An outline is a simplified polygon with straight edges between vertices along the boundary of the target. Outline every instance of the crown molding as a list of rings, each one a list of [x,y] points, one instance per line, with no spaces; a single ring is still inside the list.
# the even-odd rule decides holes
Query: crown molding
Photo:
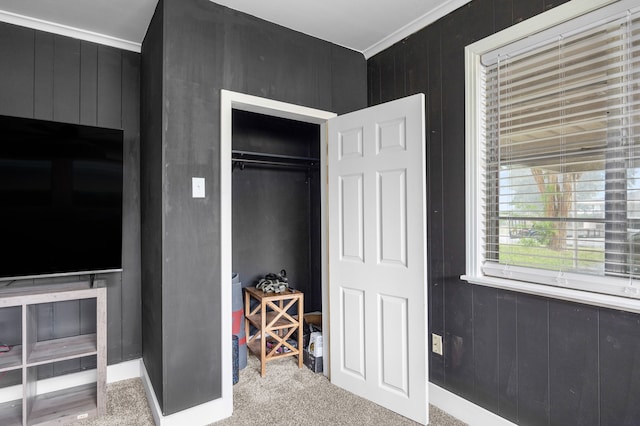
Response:
[[[444,2],[440,5],[401,28],[380,40],[362,51],[363,55],[368,59],[423,28],[470,2],[472,0],[449,0]]]
[[[109,46],[138,53],[141,53],[141,43],[131,41],[117,38],[106,35],[93,32],[35,18],[21,15],[2,10],[0,10],[0,22],[4,22],[24,27],[56,34]]]

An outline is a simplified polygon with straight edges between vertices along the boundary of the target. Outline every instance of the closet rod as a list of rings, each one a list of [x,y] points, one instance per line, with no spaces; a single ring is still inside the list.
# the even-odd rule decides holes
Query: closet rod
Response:
[[[306,169],[316,167],[319,163],[320,159],[310,157],[283,155],[248,151],[232,150],[232,162],[238,164],[250,164],[287,167]]]
[[[317,166],[314,164],[292,163],[291,162],[262,160],[241,158],[232,158],[232,163],[247,164],[265,165],[272,166],[276,166],[294,168],[304,169],[308,169]]]
[[[284,160],[303,161],[307,161],[318,162],[319,158],[308,157],[302,156],[296,156],[276,154],[248,151],[236,150],[232,150],[232,155],[247,156],[255,157],[272,158],[280,159]]]

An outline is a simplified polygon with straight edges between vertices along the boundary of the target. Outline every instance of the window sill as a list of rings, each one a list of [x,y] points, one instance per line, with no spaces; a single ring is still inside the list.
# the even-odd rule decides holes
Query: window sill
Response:
[[[482,276],[478,276],[462,275],[460,278],[472,284],[480,285],[507,290],[584,304],[636,313],[640,313],[640,300],[638,299],[616,296],[564,288],[513,280]]]

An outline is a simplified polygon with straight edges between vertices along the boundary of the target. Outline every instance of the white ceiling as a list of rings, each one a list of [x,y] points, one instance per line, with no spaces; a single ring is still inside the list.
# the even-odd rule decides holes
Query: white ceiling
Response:
[[[215,0],[220,4],[360,52],[369,57],[470,1],[465,0],[275,0]],[[0,0],[0,21],[7,22],[105,44],[138,52],[158,0]]]
[[[369,57],[470,1],[471,0],[261,0],[214,0],[217,3],[345,47],[362,52]]]

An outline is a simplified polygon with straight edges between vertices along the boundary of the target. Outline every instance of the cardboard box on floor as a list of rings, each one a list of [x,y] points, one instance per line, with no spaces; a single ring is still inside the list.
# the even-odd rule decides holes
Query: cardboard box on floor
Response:
[[[312,324],[319,327],[321,330],[322,326],[322,313],[320,312],[313,312],[311,313],[305,313],[304,316],[304,321],[308,324]]]

